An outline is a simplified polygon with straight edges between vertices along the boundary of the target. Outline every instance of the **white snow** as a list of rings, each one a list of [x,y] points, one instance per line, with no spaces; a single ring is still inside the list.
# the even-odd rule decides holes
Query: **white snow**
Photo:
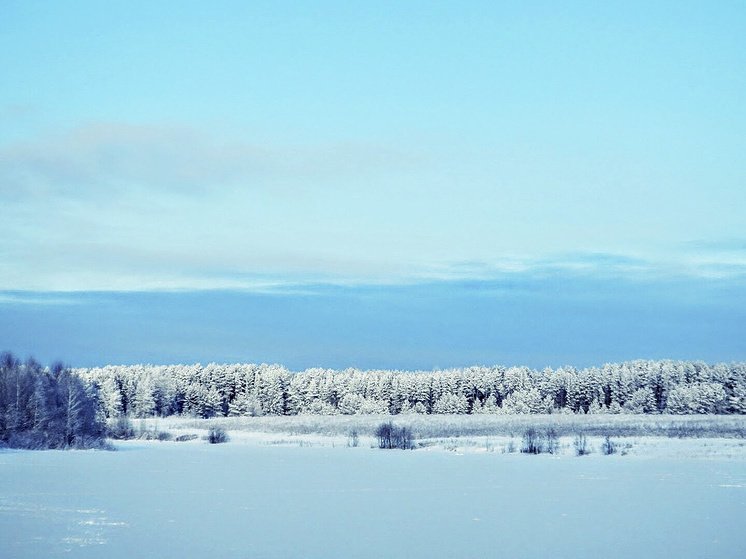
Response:
[[[438,444],[417,451],[386,451],[370,448],[370,439],[362,439],[360,448],[347,448],[344,437],[231,432],[231,443],[133,441],[117,443],[118,451],[0,451],[0,557],[161,558],[217,557],[260,558],[484,558],[605,557],[743,558],[746,554],[743,520],[746,510],[746,456],[741,439],[660,439],[636,437],[628,455],[573,457],[570,439],[560,441],[566,450],[558,456],[502,453],[503,440],[494,439],[491,448],[480,439],[451,438],[456,448]]]

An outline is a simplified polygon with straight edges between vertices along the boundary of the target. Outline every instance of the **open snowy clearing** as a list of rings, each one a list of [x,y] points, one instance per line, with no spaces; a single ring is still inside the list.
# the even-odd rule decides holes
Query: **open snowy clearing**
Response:
[[[191,435],[205,436],[209,427],[222,427],[228,431],[232,441],[253,444],[328,447],[346,447],[354,444],[351,434],[356,433],[359,447],[373,447],[378,445],[373,434],[377,425],[389,421],[408,428],[414,433],[417,452],[445,450],[460,453],[511,453],[520,451],[523,435],[528,428],[535,428],[541,435],[552,429],[560,439],[556,454],[574,456],[574,437],[581,434],[587,436],[588,450],[593,454],[600,453],[605,436],[609,436],[615,445],[617,453],[624,456],[671,458],[729,458],[746,460],[746,417],[742,416],[584,415],[565,415],[517,415],[483,416],[455,415],[433,416],[424,415],[378,416],[286,416],[215,418],[209,420],[174,417],[134,421],[134,425],[138,430],[166,431],[175,435]]]
[[[740,558],[746,556],[743,518],[746,513],[746,454],[740,439],[681,439],[637,437],[629,454],[574,456],[567,446],[559,456],[503,453],[497,440],[491,452],[476,438],[456,438],[456,449],[439,443],[414,451],[373,450],[362,438],[358,448],[347,448],[344,436],[298,435],[233,431],[229,444],[210,445],[200,439],[188,442],[129,441],[116,443],[119,451],[0,451],[0,538],[3,557],[166,558],[212,556],[254,558],[357,558],[610,557]]]
[[[746,415],[669,415],[647,414],[634,415],[590,414],[571,414],[528,414],[466,415],[462,414],[440,415],[409,414],[391,415],[306,415],[243,417],[217,417],[207,420],[178,416],[171,416],[159,419],[134,420],[135,426],[144,421],[144,425],[169,430],[175,428],[190,428],[205,429],[211,426],[220,426],[233,431],[300,434],[347,435],[352,429],[362,433],[373,432],[378,424],[387,420],[407,426],[420,438],[504,435],[520,436],[529,426],[539,429],[554,428],[560,435],[581,433],[591,436],[662,436],[676,438],[701,437],[730,438],[746,438]]]

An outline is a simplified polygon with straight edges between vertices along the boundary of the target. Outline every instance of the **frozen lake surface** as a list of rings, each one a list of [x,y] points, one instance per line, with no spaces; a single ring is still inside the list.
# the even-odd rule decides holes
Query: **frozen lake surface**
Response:
[[[612,456],[591,455],[587,457],[431,451],[385,451],[363,448],[276,446],[239,443],[210,445],[197,441],[190,443],[131,442],[118,444],[120,451],[1,451],[0,456],[0,557],[7,558],[69,557],[92,558],[364,558],[605,557],[746,558],[746,463],[743,459]]]

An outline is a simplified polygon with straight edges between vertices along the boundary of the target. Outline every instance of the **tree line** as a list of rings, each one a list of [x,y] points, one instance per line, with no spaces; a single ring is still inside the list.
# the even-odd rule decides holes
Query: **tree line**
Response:
[[[638,360],[581,369],[571,367],[537,370],[526,367],[481,366],[426,372],[345,369],[341,370],[314,368],[294,373],[279,365],[260,364],[154,365],[110,366],[74,370],[95,397],[101,414],[104,418],[185,415],[199,417],[316,414],[480,414],[599,413],[746,414],[746,363],[710,364],[694,361],[660,361]]]
[[[49,367],[43,367],[33,359],[22,362],[10,353],[2,353],[0,357],[0,446],[37,449],[56,448],[96,448],[104,446],[105,426],[96,387],[58,362]]]

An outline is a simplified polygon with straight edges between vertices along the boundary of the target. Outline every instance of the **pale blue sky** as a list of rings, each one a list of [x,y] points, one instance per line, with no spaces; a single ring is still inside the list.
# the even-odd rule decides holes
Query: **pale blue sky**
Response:
[[[379,2],[362,5],[346,2],[78,2],[66,4],[7,0],[0,4],[0,227],[0,305],[38,307],[38,299],[22,292],[150,291],[215,289],[296,294],[307,284],[337,284],[349,289],[453,282],[454,295],[463,282],[533,282],[536,277],[585,282],[614,309],[618,282],[644,282],[647,299],[664,285],[682,286],[681,305],[706,289],[725,289],[743,303],[746,248],[746,5],[742,2],[450,2]],[[733,340],[722,358],[742,357],[746,349]],[[425,297],[434,307],[447,303],[449,289],[438,289],[439,298]],[[478,359],[466,345],[452,356],[455,361]],[[472,305],[453,309],[468,322]],[[530,312],[550,312],[552,297]],[[644,356],[647,350],[630,346],[629,357]],[[241,352],[226,344],[225,354]]]

